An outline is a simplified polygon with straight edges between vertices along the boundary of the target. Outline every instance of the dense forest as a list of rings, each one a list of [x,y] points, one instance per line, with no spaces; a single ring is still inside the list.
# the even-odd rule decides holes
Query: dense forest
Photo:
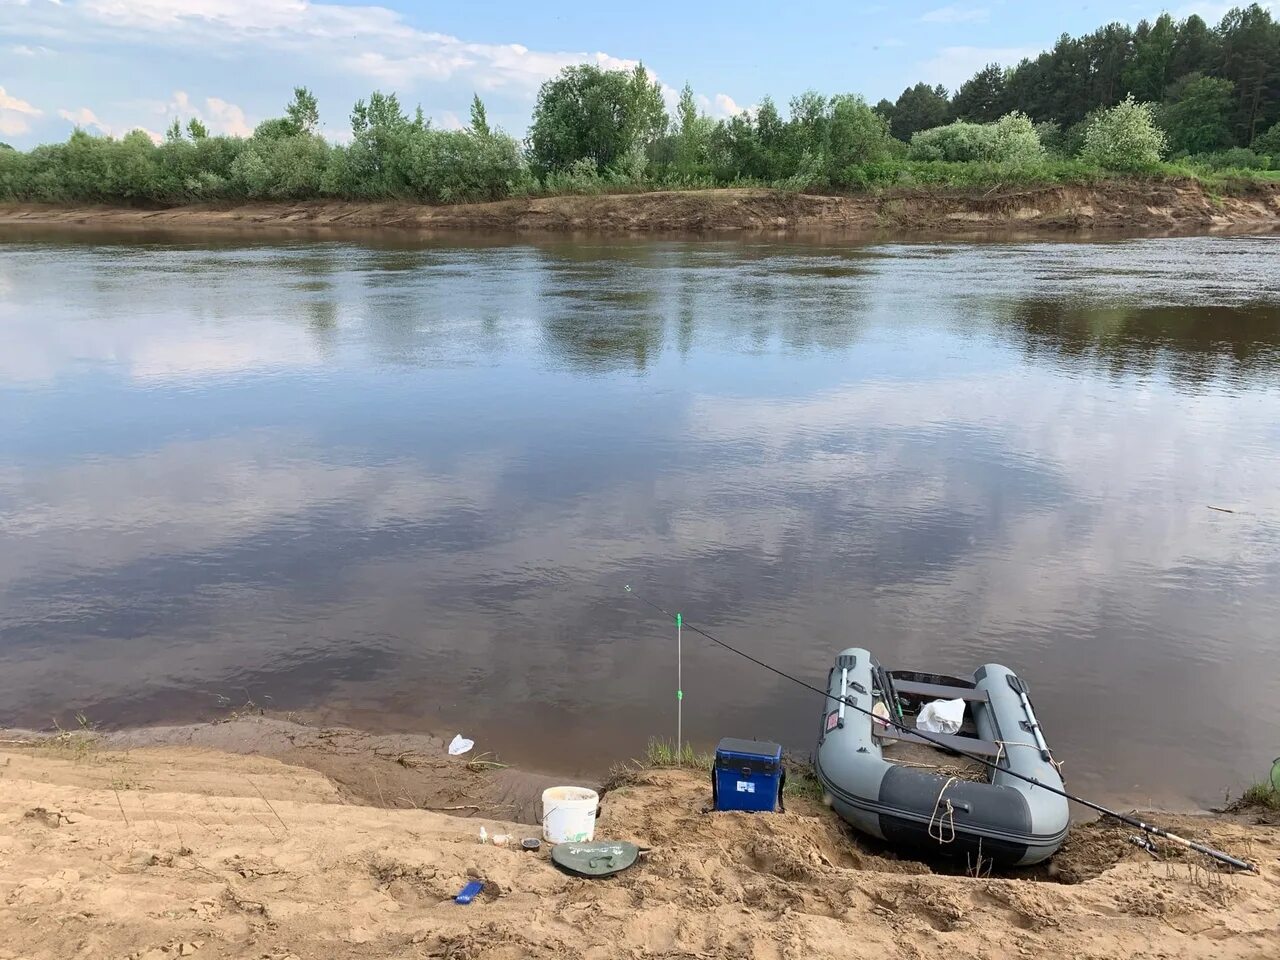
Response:
[[[1067,133],[1097,110],[1118,104],[1125,96],[1159,105],[1159,117],[1174,153],[1196,153],[1248,146],[1280,119],[1280,26],[1266,9],[1256,5],[1230,10],[1215,29],[1195,14],[1178,23],[1166,13],[1153,22],[1141,21],[1135,28],[1113,22],[1084,37],[1061,36],[1053,49],[1008,69],[993,63],[974,75],[954,93],[922,83],[905,90],[895,103],[882,100],[874,109],[889,121],[895,137],[908,141],[915,132],[955,120],[988,122],[1015,110]]]
[[[1213,28],[1196,15],[1177,22],[1167,15],[1131,27],[1114,22],[1078,39],[1063,35],[1051,50],[1011,67],[989,64],[953,92],[923,82],[871,107],[861,96],[806,93],[790,99],[786,116],[768,96],[750,111],[718,121],[703,114],[687,84],[670,116],[659,85],[644,70],[610,71],[586,65],[569,67],[542,86],[524,142],[490,126],[482,100],[474,97],[466,130],[432,128],[419,107],[411,117],[394,94],[375,92],[352,108],[350,142],[335,145],[319,135],[319,104],[307,88],[297,88],[282,117],[266,120],[247,138],[212,136],[199,120],[175,121],[158,145],[142,130],[117,139],[75,131],[66,142],[20,151],[0,145],[0,197],[19,200],[156,204],[253,199],[407,199],[441,203],[546,193],[760,184],[795,189],[858,189],[876,185],[973,184],[1083,180],[1118,172],[1212,176],[1270,176],[1280,165],[1280,23],[1257,4],[1232,10]]]

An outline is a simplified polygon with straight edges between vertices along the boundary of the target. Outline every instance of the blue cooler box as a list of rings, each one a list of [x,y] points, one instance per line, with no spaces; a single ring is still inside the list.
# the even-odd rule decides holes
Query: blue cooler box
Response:
[[[782,748],[776,743],[729,738],[719,741],[711,774],[712,780],[714,808],[719,811],[758,811],[771,812],[783,809],[782,790],[785,779],[781,759]]]

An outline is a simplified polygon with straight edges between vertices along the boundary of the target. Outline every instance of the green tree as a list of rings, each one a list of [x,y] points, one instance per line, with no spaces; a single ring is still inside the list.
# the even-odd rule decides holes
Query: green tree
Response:
[[[252,138],[258,142],[300,135],[295,123],[287,118],[270,118],[259,123],[253,131]]]
[[[200,199],[217,199],[235,194],[230,185],[230,167],[250,142],[244,138],[223,136],[208,136],[201,138],[193,138],[189,164],[190,171],[183,185],[188,194]]]
[[[1217,38],[1200,16],[1193,14],[1177,26],[1171,59],[1166,78],[1176,78],[1192,72],[1208,72],[1216,66],[1220,58]]]
[[[1280,112],[1277,100],[1280,95],[1280,25],[1273,20],[1269,11],[1255,3],[1246,8],[1234,8],[1225,15],[1218,29],[1222,59],[1221,76],[1234,82],[1237,100],[1234,119],[1236,135],[1240,142],[1250,143]]]
[[[631,72],[628,82],[626,98],[626,128],[628,149],[643,149],[666,132],[669,122],[662,93],[661,85],[656,79],[651,80],[642,63],[638,63]]]
[[[353,107],[350,117],[353,135],[357,137],[372,133],[385,135],[406,129],[411,123],[423,124],[420,108],[417,119],[412,121],[406,116],[396,93],[386,94],[375,90],[367,100],[359,99]]]
[[[1053,91],[1050,77],[1051,57],[1047,51],[1034,60],[1025,57],[1008,75],[1005,82],[1005,104],[1011,108],[1027,114],[1035,120],[1046,122],[1055,118],[1052,105]]]
[[[1043,159],[1045,149],[1031,121],[1025,114],[1013,112],[993,123],[979,124],[961,121],[915,133],[910,144],[909,155],[912,159],[957,162],[980,162],[1022,167]]]
[[[1110,106],[1118,102],[1126,93],[1125,79],[1134,47],[1134,32],[1125,24],[1113,22],[1082,38],[1079,43],[1086,66],[1086,92],[1085,109],[1097,104]]]
[[[1212,152],[1232,145],[1231,119],[1234,102],[1234,84],[1229,80],[1194,73],[1181,78],[1170,87],[1168,100],[1159,111],[1160,122],[1168,137],[1169,149],[1192,154]]]
[[[1026,166],[1043,160],[1046,154],[1046,148],[1036,127],[1026,115],[1016,111],[1007,114],[988,126],[991,128],[991,158],[993,162],[1013,166]]]
[[[1123,77],[1125,90],[1141,101],[1159,101],[1164,95],[1171,78],[1170,67],[1173,60],[1177,36],[1177,28],[1172,17],[1166,13],[1159,16],[1153,25],[1143,20],[1134,31],[1133,55],[1124,70]]]
[[[828,178],[838,185],[852,185],[860,181],[859,171],[869,165],[883,162],[893,155],[894,141],[887,121],[870,107],[861,96],[843,95],[832,98],[829,115],[825,163]]]
[[[145,131],[133,130],[118,141],[107,138],[97,138],[98,145],[109,158],[109,167],[100,191],[101,199],[123,198],[127,202],[177,202],[183,198],[176,182],[163,176],[159,159],[159,150]]]
[[[710,119],[699,111],[691,86],[687,82],[681,91],[677,107],[675,123],[674,165],[676,173],[682,178],[689,179],[701,173],[707,161],[711,136],[714,126]]]
[[[638,68],[633,72],[604,70],[593,65],[576,65],[565,68],[540,88],[531,124],[528,145],[531,162],[539,174],[566,169],[579,159],[590,159],[600,171],[617,168],[634,146],[647,147],[648,139],[665,128],[665,113],[661,108],[661,90]]]
[[[367,100],[356,101],[350,116],[353,139],[344,155],[349,179],[343,189],[357,195],[384,197],[400,196],[409,192],[405,181],[402,161],[409,148],[409,142],[413,132],[428,129],[419,107],[413,120],[407,117],[396,95],[373,91]]]
[[[1004,107],[1006,73],[999,64],[992,63],[986,66],[960,87],[951,102],[951,114],[958,119],[982,123],[993,122],[1006,112]]]
[[[938,126],[947,122],[950,108],[947,89],[940,85],[932,87],[924,83],[919,83],[904,90],[896,102],[890,122],[893,135],[901,140],[908,140],[918,131]]]
[[[489,137],[491,133],[484,104],[477,94],[474,92],[470,110],[470,129],[473,135],[484,138]]]
[[[166,141],[171,142],[177,142],[183,140],[183,133],[181,124],[179,119],[175,117],[166,130],[165,137]]]
[[[1083,117],[1095,104],[1091,95],[1092,91],[1090,53],[1086,50],[1082,41],[1063,34],[1049,53],[1046,73],[1048,116],[1065,123],[1074,123]]]
[[[1048,154],[1059,157],[1064,156],[1065,137],[1061,125],[1053,121],[1043,121],[1034,124],[1034,130],[1041,144]]]
[[[1095,119],[1103,112],[1103,108],[1096,108],[1088,113],[1082,120],[1069,126],[1062,131],[1060,153],[1066,157],[1075,157],[1080,155],[1084,148],[1086,134]]]
[[[792,98],[789,104],[789,114],[787,142],[784,149],[783,164],[789,168],[795,168],[808,160],[821,162],[828,149],[830,113],[835,101],[813,90],[809,90]]]
[[[207,127],[202,121],[194,117],[189,120],[186,128],[189,136],[193,141],[203,140],[209,136],[209,132]]]
[[[1256,153],[1270,156],[1275,160],[1280,160],[1280,120],[1253,140],[1251,147]],[[1272,163],[1273,168],[1280,168],[1280,163]]]
[[[409,133],[401,168],[405,188],[416,199],[434,203],[497,199],[507,195],[526,178],[517,143],[508,136],[494,132],[481,136],[472,131],[445,131],[415,126]]]
[[[322,138],[307,133],[295,137],[278,140],[272,143],[267,154],[267,162],[271,177],[271,194],[274,198],[289,199],[302,199],[319,196],[321,180],[327,163],[328,146]]]
[[[318,103],[316,97],[307,87],[300,86],[294,88],[294,98],[286,107],[286,117],[293,126],[296,134],[315,134],[319,127]]]
[[[761,149],[753,118],[745,111],[718,123],[712,132],[708,146],[709,160],[714,176],[721,182],[731,182],[745,177],[760,178],[763,165]]]
[[[757,166],[753,173],[756,177],[769,181],[779,180],[792,172],[785,164],[786,126],[776,105],[769,95],[762,98],[755,115],[755,133],[759,148],[757,155]]]
[[[272,178],[270,166],[265,155],[268,146],[265,142],[258,148],[253,147],[241,153],[232,164],[230,176],[233,187],[240,194],[250,199],[265,198],[271,195]]]
[[[1166,147],[1166,138],[1155,122],[1153,107],[1150,103],[1138,103],[1130,96],[1117,105],[1099,112],[1086,128],[1081,158],[1107,170],[1134,171],[1149,168],[1158,163]]]

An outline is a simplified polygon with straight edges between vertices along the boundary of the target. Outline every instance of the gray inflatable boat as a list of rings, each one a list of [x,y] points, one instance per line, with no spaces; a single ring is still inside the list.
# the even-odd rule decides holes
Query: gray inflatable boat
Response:
[[[849,648],[841,653],[828,677],[827,696],[815,761],[816,773],[840,816],[860,831],[894,844],[985,859],[1008,865],[1028,865],[1044,861],[1059,849],[1066,835],[1069,813],[1067,799],[1010,775],[1012,770],[1060,790],[1064,785],[1039,728],[1023,682],[1009,668],[993,663],[978,668],[971,681],[909,671],[887,671],[865,649]],[[955,735],[929,734],[930,738],[958,751],[986,757],[996,765],[984,783],[948,777],[918,767],[895,764],[883,749],[901,741],[934,746],[917,735],[883,723],[841,703],[842,698],[860,708],[890,715],[914,731],[913,709],[928,701],[964,699],[968,721]]]

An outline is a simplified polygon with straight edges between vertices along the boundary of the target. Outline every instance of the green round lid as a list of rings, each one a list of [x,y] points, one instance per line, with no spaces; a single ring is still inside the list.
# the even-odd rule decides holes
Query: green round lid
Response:
[[[637,859],[640,850],[635,844],[624,841],[603,840],[583,843],[567,842],[556,844],[552,849],[552,859],[559,866],[568,871],[585,876],[607,876],[621,871],[633,865]]]

